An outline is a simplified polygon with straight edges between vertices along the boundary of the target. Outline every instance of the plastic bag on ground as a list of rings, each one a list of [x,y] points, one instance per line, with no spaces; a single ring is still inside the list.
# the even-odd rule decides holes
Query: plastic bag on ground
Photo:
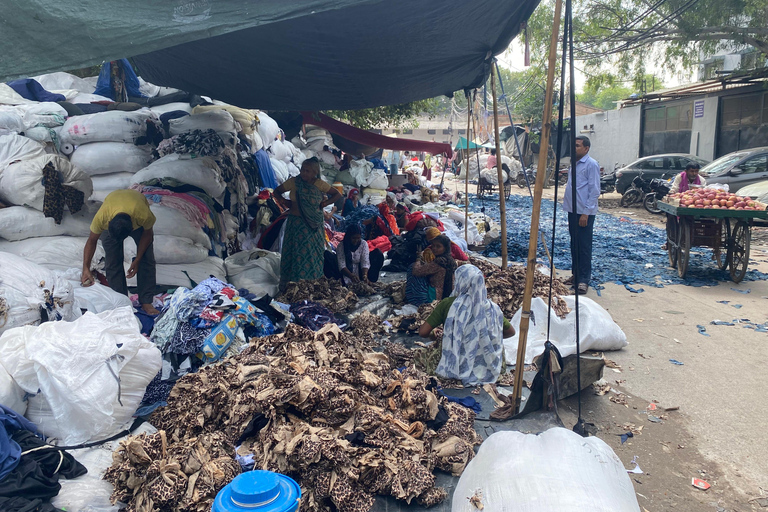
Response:
[[[96,142],[78,146],[70,158],[71,163],[76,167],[92,176],[116,173],[135,173],[147,166],[151,160],[151,154],[148,148],[119,142]]]
[[[580,352],[619,350],[627,345],[626,335],[605,309],[589,298],[583,297],[579,299],[580,315]],[[574,296],[562,297],[571,311],[563,320],[552,311],[550,339],[564,357],[571,355],[576,353]],[[525,364],[531,364],[534,358],[543,352],[547,336],[547,322],[548,304],[541,298],[534,298],[531,305],[532,315],[537,319],[536,323],[530,321],[525,358]],[[516,328],[516,334],[504,341],[507,364],[516,364],[516,357],[519,338],[519,330],[521,310],[518,310],[510,322]]]
[[[222,202],[226,185],[221,175],[221,171],[213,158],[205,157],[191,158],[187,155],[174,154],[165,155],[134,175],[132,183],[142,183],[158,178],[171,178],[186,184],[195,186],[203,190],[215,200]]]
[[[155,259],[157,264],[173,264],[196,263],[203,261],[208,257],[208,250],[201,245],[195,244],[191,239],[169,235],[155,234],[153,242],[153,250]],[[125,261],[131,261],[136,254],[137,248],[134,240],[129,237],[124,241]]]
[[[263,250],[257,249],[249,251],[242,251],[227,258],[224,262],[227,275],[227,281],[239,288],[245,288],[258,296],[268,294],[272,297],[277,296],[280,277],[280,254]]]
[[[8,134],[0,136],[0,174],[9,165],[15,161],[29,159],[45,155],[45,145],[27,137],[16,134]],[[3,112],[0,112],[0,121],[2,121]]]
[[[56,438],[63,444],[69,445],[107,438],[125,427],[141,401],[147,385],[161,368],[161,355],[156,346],[141,335],[132,308],[121,308],[99,314],[87,313],[73,322],[49,322],[36,326],[27,326],[5,332],[0,339],[0,362],[21,388],[30,394],[27,416],[45,436]]]
[[[146,134],[146,121],[156,116],[149,109],[142,109],[137,111],[127,112],[117,110],[71,117],[66,121],[61,133],[62,143],[77,145],[96,142],[112,142],[135,143],[138,138]]]
[[[12,242],[0,240],[0,251],[19,256],[30,262],[41,266],[50,270],[65,271],[72,268],[82,268],[83,262],[83,251],[88,237],[60,236],[32,238]],[[99,240],[92,261],[92,270],[103,270],[105,253]]]
[[[93,191],[90,176],[75,167],[64,157],[51,154],[47,154],[8,165],[0,174],[0,200],[15,205],[26,205],[41,211],[43,209],[45,189],[42,183],[43,179],[43,169],[50,161],[59,172],[62,185],[70,186],[83,192],[86,199],[90,197]]]
[[[539,435],[510,431],[497,432],[488,437],[480,447],[477,454],[466,467],[454,491],[451,512],[476,512],[481,508],[490,512],[640,512],[633,485],[621,460],[605,442],[596,437],[584,438],[565,428],[552,428]],[[476,507],[469,499],[476,497],[483,507]]]
[[[32,238],[59,236],[70,236],[79,237],[88,236],[90,232],[90,225],[94,215],[98,210],[98,204],[87,203],[76,215],[65,210],[61,223],[57,225],[52,217],[46,218],[42,212],[32,208],[21,206],[14,206],[0,209],[0,238],[9,241],[17,241]]]
[[[0,333],[18,326],[38,324],[41,320],[41,309],[51,310],[65,321],[70,321],[80,317],[80,311],[74,307],[74,295],[70,283],[49,270],[26,259],[0,250],[0,298],[6,302],[7,312],[0,321]]]

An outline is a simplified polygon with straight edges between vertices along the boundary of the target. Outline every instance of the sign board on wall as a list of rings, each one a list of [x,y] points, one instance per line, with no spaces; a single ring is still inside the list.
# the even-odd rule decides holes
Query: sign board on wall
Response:
[[[694,102],[694,118],[703,118],[704,116],[704,100],[698,100]]]

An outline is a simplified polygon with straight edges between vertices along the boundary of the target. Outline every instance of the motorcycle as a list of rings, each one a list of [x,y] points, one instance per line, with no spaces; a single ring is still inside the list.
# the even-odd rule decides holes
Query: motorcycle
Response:
[[[655,214],[660,214],[661,211],[658,207],[657,202],[662,200],[669,192],[671,188],[671,183],[667,180],[656,178],[650,181],[649,186],[651,192],[646,194],[644,198],[643,205],[648,212]]]
[[[627,207],[633,204],[643,202],[647,194],[652,193],[650,186],[650,182],[642,177],[642,173],[634,178],[630,186],[624,193],[619,203],[620,207]]]
[[[609,193],[615,191],[616,178],[616,173],[620,167],[619,166],[618,162],[616,162],[613,169],[611,173],[603,173],[603,168],[601,168],[601,175],[600,180],[601,194]]]
[[[536,173],[535,169],[531,166],[523,171],[518,172],[516,179],[516,184],[521,188],[526,188],[527,185],[526,180],[526,174],[528,181],[532,186],[535,181],[536,177]]]

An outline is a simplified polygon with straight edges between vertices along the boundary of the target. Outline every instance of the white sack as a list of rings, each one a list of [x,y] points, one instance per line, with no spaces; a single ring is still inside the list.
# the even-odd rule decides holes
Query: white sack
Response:
[[[25,393],[18,385],[8,373],[2,365],[0,365],[0,404],[15,411],[24,416],[28,404],[23,400]]]
[[[47,269],[65,271],[72,268],[82,268],[83,262],[83,251],[88,237],[60,236],[32,238],[13,242],[0,240],[0,251],[16,255]],[[99,240],[92,262],[92,270],[103,270],[105,253]]]
[[[128,172],[116,172],[118,173],[96,175],[91,178],[92,180],[94,191],[104,191],[111,192],[116,190],[129,189],[133,179],[134,173]]]
[[[117,111],[109,111],[72,117],[67,120],[61,133],[62,143],[77,145],[95,142],[112,142],[135,143],[138,138],[146,134],[146,121],[156,116],[149,110],[145,108],[140,110],[131,112]]]
[[[270,161],[272,165],[277,183],[280,185],[291,177],[289,171],[287,164],[285,162],[278,160],[273,157],[270,157]]]
[[[116,292],[110,288],[97,282],[90,286],[86,287],[82,286],[79,280],[80,272],[77,270],[78,280],[69,282],[72,284],[76,307],[80,309],[84,309],[92,313],[100,313],[124,307],[128,307],[133,308],[132,303],[128,296]]]
[[[275,121],[265,113],[260,111],[255,111],[259,122],[258,125],[258,132],[265,146],[269,147],[279,134],[280,129],[276,121]]]
[[[171,136],[196,130],[206,130],[211,129],[220,134],[225,142],[236,135],[238,130],[234,119],[230,113],[225,110],[211,110],[211,111],[190,115],[175,119],[169,120],[169,132]]]
[[[159,116],[165,113],[175,111],[183,111],[188,113],[192,113],[193,107],[189,103],[185,102],[174,102],[161,105],[157,105],[149,108],[151,111],[155,113]]]
[[[51,154],[41,156],[17,162],[7,166],[0,174],[0,199],[13,205],[26,205],[41,211],[43,207],[45,189],[42,183],[43,169],[47,163],[52,162],[54,166],[60,173],[62,185],[70,186],[83,192],[86,199],[92,194],[92,183],[90,177],[85,173],[74,167],[66,158]]]
[[[605,309],[589,298],[583,297],[579,299],[580,313],[580,352],[618,350],[627,345],[626,335]],[[574,296],[566,296],[562,298],[571,310],[563,320],[552,311],[550,339],[564,357],[571,355],[576,353]],[[537,323],[530,322],[528,334],[525,364],[531,364],[534,358],[543,352],[547,336],[547,323],[548,305],[542,298],[534,298],[531,307]],[[515,365],[519,336],[521,310],[517,310],[511,322],[517,333],[504,341],[507,364]]]
[[[27,137],[16,134],[9,134],[0,136],[0,174],[9,165],[13,162],[19,160],[30,159],[45,155],[45,145]],[[4,113],[0,112],[0,122]]]
[[[17,110],[10,107],[0,107],[0,132],[4,130],[10,132],[18,133],[26,131],[26,127],[24,123],[23,117]],[[0,150],[2,145],[0,144]]]
[[[195,263],[205,260],[208,256],[208,249],[200,245],[196,244],[190,239],[171,235],[155,234],[153,244],[153,250],[155,259],[157,264],[172,264]],[[125,261],[130,262],[135,257],[137,249],[134,240],[130,237],[125,240],[124,246],[125,256]]]
[[[239,288],[245,288],[258,296],[268,294],[272,297],[276,297],[279,289],[281,254],[268,251],[256,249],[249,251],[242,251],[227,258],[224,262],[227,275],[227,281]]]
[[[6,332],[0,338],[0,362],[23,390],[36,395],[29,399],[27,416],[45,436],[56,438],[65,445],[77,444],[108,437],[120,431],[131,418],[139,404],[148,384],[161,368],[161,352],[140,334],[132,308],[121,308],[99,314],[87,313],[73,322],[49,322],[36,326],[26,326]]]
[[[24,131],[25,136],[43,144],[58,144],[60,137],[61,127],[53,127],[51,128],[40,126],[32,128],[29,128]],[[50,153],[49,147],[46,145],[46,152]],[[55,147],[52,151],[55,152]]]
[[[96,102],[107,101],[112,102],[113,100],[111,98],[99,95],[88,93],[81,92],[71,100],[71,103],[76,104],[88,104]]]
[[[477,454],[465,469],[454,491],[451,512],[477,512],[477,508],[468,500],[478,493],[485,510],[491,512],[640,512],[633,485],[623,464],[614,451],[603,441],[597,437],[584,438],[566,428],[552,428],[539,435],[510,431],[495,432],[483,442]]]
[[[17,109],[23,113],[24,122],[27,127],[43,126],[48,127],[54,127],[63,125],[68,114],[66,110],[60,105],[54,102],[41,102],[28,105],[18,106]]]
[[[467,228],[467,243],[471,245],[478,245],[482,243],[483,237],[479,233],[477,227],[470,217]],[[458,230],[463,236],[464,230],[463,226],[464,222],[464,213],[453,209],[448,212],[448,218],[456,223],[454,226],[454,230]],[[446,221],[444,218],[440,220]]]
[[[0,83],[0,105],[21,105],[32,104],[36,102],[29,100],[24,98],[20,95],[12,88],[5,83]]]
[[[250,141],[251,145],[251,151],[254,155],[259,150],[264,148],[264,145],[260,135],[256,130],[252,133],[245,136]]]
[[[200,228],[193,226],[181,212],[172,208],[153,203],[149,206],[156,219],[153,229],[155,236],[162,235],[173,236],[190,239],[192,242],[202,246],[207,250],[211,250],[211,241],[209,236]]]
[[[286,163],[286,165],[287,170],[290,177],[294,177],[299,176],[300,172],[300,171],[299,167],[298,167],[291,162]]]
[[[223,259],[208,256],[205,260],[197,263],[169,265],[158,264],[156,267],[156,279],[158,285],[173,286],[183,286],[191,288],[190,278],[198,283],[204,280],[212,275],[222,280],[226,280],[226,273]],[[136,277],[128,280],[128,286],[136,286]],[[189,274],[188,278],[183,272]]]
[[[92,176],[117,173],[135,173],[147,166],[151,160],[151,153],[147,147],[118,142],[96,142],[78,146],[70,157],[71,163],[81,170]]]
[[[44,89],[49,91],[60,90],[76,90],[82,93],[93,93],[94,88],[90,81],[65,72],[55,72],[32,77],[32,78],[42,85]]]
[[[283,142],[278,139],[273,141],[269,147],[269,152],[273,155],[275,159],[286,162],[290,161],[290,152],[286,147]]]
[[[32,238],[62,236],[85,237],[89,235],[91,222],[98,209],[98,205],[92,204],[86,204],[80,211],[75,214],[65,211],[60,224],[56,224],[53,218],[46,218],[41,211],[22,206],[16,206],[0,209],[0,238],[9,241],[17,241]]]
[[[136,184],[145,182],[158,178],[172,178],[180,182],[198,187],[203,190],[215,200],[222,202],[226,186],[219,168],[214,159],[210,157],[191,158],[187,155],[181,155],[174,153],[165,156],[154,162],[134,175],[132,183]]]
[[[56,275],[51,271],[21,257],[0,250],[0,298],[4,299],[9,309],[8,316],[3,325],[0,321],[0,333],[18,326],[37,324],[41,321],[40,308],[46,302],[46,295],[51,295],[54,299],[55,310],[66,321],[70,321],[80,316],[80,311],[74,308],[74,297],[71,285],[64,279]]]
[[[496,186],[499,184],[498,177],[498,172],[496,168],[491,169],[484,169],[480,172],[480,176],[485,179],[486,182]],[[505,183],[508,177],[506,172],[502,170],[502,178]]]

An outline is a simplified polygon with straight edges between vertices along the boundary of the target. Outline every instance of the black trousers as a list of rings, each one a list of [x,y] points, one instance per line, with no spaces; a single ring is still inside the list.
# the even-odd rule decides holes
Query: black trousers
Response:
[[[570,244],[572,259],[572,269],[575,269],[576,255],[576,240],[578,237],[578,258],[579,262],[578,271],[578,278],[579,284],[584,283],[589,284],[591,277],[591,267],[593,234],[593,230],[595,215],[589,215],[587,226],[583,227],[579,226],[579,219],[580,215],[568,213],[568,219],[571,243]],[[576,270],[571,270],[574,275]]]
[[[385,259],[384,255],[380,249],[376,249],[369,253],[369,259],[371,266],[368,272],[368,279],[372,282],[377,282]],[[326,250],[324,254],[324,275],[330,279],[343,279],[343,275],[339,269],[338,264],[337,256],[330,251]],[[363,279],[362,267],[360,267],[359,277]],[[339,250],[344,250],[341,246]]]
[[[105,271],[108,283],[111,289],[121,294],[128,295],[128,290],[124,265],[124,244],[110,235],[108,231],[104,231],[101,236],[102,245],[105,251],[106,266]],[[152,304],[156,285],[156,264],[153,252],[153,241],[145,252],[140,262],[137,274],[138,296],[141,304]],[[144,230],[140,227],[129,234],[136,243],[137,249]]]

